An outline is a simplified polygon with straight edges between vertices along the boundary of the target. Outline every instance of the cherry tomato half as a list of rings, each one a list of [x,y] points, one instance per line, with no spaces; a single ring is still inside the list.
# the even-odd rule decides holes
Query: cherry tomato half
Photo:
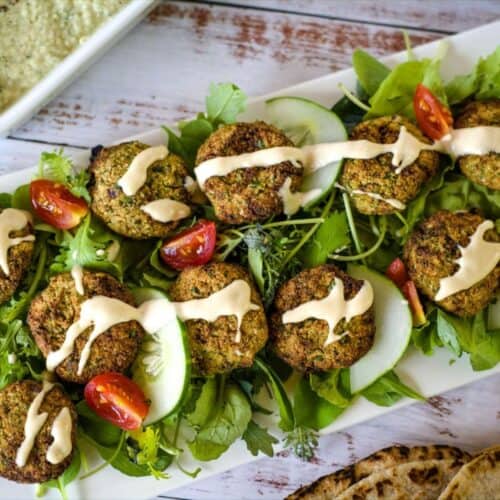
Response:
[[[395,258],[388,267],[386,271],[386,276],[398,286],[398,288],[402,288],[405,283],[409,280],[409,277],[404,264],[400,258]]]
[[[182,270],[188,267],[202,265],[210,261],[214,253],[216,241],[216,226],[214,222],[205,220],[201,220],[192,227],[183,231],[170,240],[165,242],[160,250],[161,257],[164,262],[176,270]]]
[[[31,182],[30,189],[31,204],[38,217],[45,222],[59,229],[70,229],[77,226],[88,211],[88,206],[84,199],[75,196],[62,184],[52,181],[44,179],[39,179]]]
[[[453,126],[453,119],[450,110],[444,105],[438,99],[428,88],[421,84],[418,84],[415,91],[413,104],[416,117],[419,128],[431,139],[438,140],[447,134]]]
[[[86,385],[84,391],[84,397],[89,407],[97,414],[104,419],[125,430],[134,430],[140,427],[149,410],[149,407],[144,394],[141,389],[134,381],[119,373],[114,372],[110,372],[95,376]]]

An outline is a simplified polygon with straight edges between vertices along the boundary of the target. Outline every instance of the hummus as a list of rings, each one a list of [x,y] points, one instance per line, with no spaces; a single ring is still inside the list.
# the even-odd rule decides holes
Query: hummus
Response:
[[[53,68],[76,48],[104,22],[131,0],[0,0],[0,113],[27,92]]]

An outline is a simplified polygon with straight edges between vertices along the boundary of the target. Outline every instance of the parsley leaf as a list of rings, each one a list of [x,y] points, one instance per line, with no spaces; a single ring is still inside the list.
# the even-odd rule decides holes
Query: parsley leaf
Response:
[[[84,198],[89,204],[91,200],[86,186],[89,180],[89,174],[87,170],[75,171],[72,161],[69,157],[65,156],[61,148],[57,151],[49,152],[43,152],[40,157],[38,168],[38,178],[48,179],[66,185],[75,196]]]
[[[268,433],[268,431],[260,426],[251,419],[242,437],[245,441],[248,449],[253,456],[257,456],[260,451],[270,457],[274,456],[273,445],[274,444],[278,443],[278,439]]]

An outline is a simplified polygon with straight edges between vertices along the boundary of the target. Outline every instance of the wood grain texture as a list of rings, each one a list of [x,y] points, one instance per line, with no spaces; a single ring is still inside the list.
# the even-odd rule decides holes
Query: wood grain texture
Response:
[[[290,11],[315,16],[321,15],[330,17],[376,24],[418,28],[429,30],[436,30],[446,33],[462,31],[497,20],[500,16],[500,2],[496,0],[442,0],[438,1],[420,0],[295,0],[221,0],[215,3],[236,5],[253,8],[264,8],[276,10]]]
[[[198,3],[165,2],[128,36],[107,54],[64,93],[47,106],[27,124],[12,134],[17,138],[53,141],[88,147],[104,141],[113,141],[161,124],[174,122],[192,115],[203,107],[203,98],[211,81],[235,81],[250,95],[258,95],[350,66],[352,50],[357,47],[368,49],[377,56],[403,49],[403,41],[400,29],[269,12],[221,6],[211,6]],[[410,32],[413,44],[417,45],[438,38],[439,34],[416,30]]]

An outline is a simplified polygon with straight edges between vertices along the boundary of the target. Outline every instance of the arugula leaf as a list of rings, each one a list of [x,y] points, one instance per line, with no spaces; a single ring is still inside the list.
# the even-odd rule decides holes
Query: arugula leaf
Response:
[[[206,99],[207,118],[215,127],[221,124],[229,124],[235,122],[238,115],[246,109],[246,95],[236,85],[229,83],[223,83],[215,84],[211,83],[209,93]]]
[[[453,353],[457,356],[460,357],[462,353],[462,348],[457,337],[456,332],[454,324],[456,319],[445,313],[441,309],[437,309],[437,317],[436,328],[437,334],[443,345],[449,349]]]
[[[327,261],[328,255],[345,246],[349,245],[351,241],[349,234],[349,228],[345,212],[335,211],[327,217],[306,245],[301,253],[302,260],[307,267],[314,267],[323,264]]]
[[[32,212],[31,200],[30,191],[30,185],[28,184],[19,186],[12,195],[11,203],[13,208],[24,210],[29,211],[27,212]]]
[[[70,190],[75,196],[84,198],[89,204],[91,200],[86,186],[89,180],[90,176],[87,170],[75,171],[72,161],[69,157],[65,156],[62,148],[52,152],[43,152],[40,157],[38,168],[38,178],[48,179],[59,183],[67,185]]]
[[[258,248],[254,248],[250,246],[248,248],[248,264],[253,277],[258,287],[261,294],[264,294],[265,290],[265,282],[263,272],[263,258],[262,251]]]
[[[99,416],[89,408],[84,399],[75,406],[79,417],[79,424],[88,436],[103,446],[111,447],[119,442],[122,433],[121,429],[113,425]]]
[[[485,58],[480,58],[472,72],[468,74],[457,76],[447,84],[445,88],[450,104],[455,104],[460,102],[473,95],[477,99],[500,98],[500,45],[494,52]]]
[[[423,354],[428,356],[433,355],[436,347],[442,347],[443,345],[439,337],[437,330],[437,320],[436,322],[437,308],[434,307],[426,312],[426,316],[427,320],[425,324],[417,327],[413,327],[412,334],[412,342]]]
[[[293,409],[291,403],[280,379],[273,369],[259,357],[255,357],[255,364],[266,376],[270,384],[274,398],[278,406],[280,417],[279,427],[286,432],[292,431],[295,426],[295,418]]]
[[[309,379],[311,388],[316,394],[330,403],[341,408],[346,408],[351,403],[352,397],[350,393],[350,388],[349,369],[335,369],[328,372],[314,374],[310,374]]]
[[[363,89],[368,95],[368,97],[372,96],[377,90],[381,84],[389,74],[391,70],[386,66],[368,53],[360,49],[356,49],[353,54],[352,59],[353,67],[356,73],[359,82]]]
[[[325,428],[330,424],[344,411],[345,407],[336,406],[319,396],[311,387],[308,377],[302,377],[294,390],[294,411],[297,427],[305,427],[310,429],[319,430]]]
[[[425,400],[425,398],[415,391],[401,382],[395,371],[389,371],[360,393],[368,400],[380,406],[391,406],[393,405],[404,397],[407,397],[418,400]]]
[[[220,402],[213,415],[198,431],[193,441],[188,444],[189,449],[195,458],[202,461],[207,461],[216,459],[229,448],[232,443],[242,436],[248,426],[252,416],[252,412],[250,404],[246,396],[238,386],[232,383],[228,383],[222,387],[222,394],[220,394]]]
[[[365,114],[365,110],[361,108],[354,103],[346,96],[344,96],[334,104],[331,109],[343,122],[349,134],[353,128],[363,120]],[[363,99],[358,95],[357,97],[363,102]]]
[[[179,122],[178,126],[180,134],[178,135],[172,130],[167,127],[163,127],[168,136],[168,146],[170,151],[182,157],[190,169],[194,168],[197,152],[200,146],[217,127],[222,124],[230,124],[235,122],[238,114],[244,111],[246,107],[246,95],[235,85],[230,83],[210,84],[209,94],[206,99],[206,114],[200,112],[195,119],[188,121],[183,121]]]
[[[280,441],[276,438],[268,433],[267,429],[262,428],[251,419],[242,437],[245,441],[248,449],[253,456],[257,456],[260,451],[270,457],[274,456],[273,445]]]
[[[190,424],[194,426],[202,426],[207,423],[216,406],[217,398],[217,382],[215,378],[207,378],[202,386],[194,407],[193,411],[186,415]]]

